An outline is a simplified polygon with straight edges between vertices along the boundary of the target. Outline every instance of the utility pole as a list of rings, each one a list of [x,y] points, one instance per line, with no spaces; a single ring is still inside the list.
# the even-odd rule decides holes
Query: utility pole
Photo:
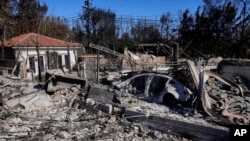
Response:
[[[70,40],[70,35],[67,35],[67,43],[66,41],[67,47],[67,54],[68,56],[67,63],[69,66],[68,65],[69,69],[68,67],[69,71],[68,69],[69,73],[71,73],[71,64],[70,57],[71,59],[70,54],[69,44]]]
[[[40,61],[40,55],[39,48],[38,35],[36,37],[36,49],[37,53],[38,65],[38,70],[39,78],[39,82],[41,82],[41,74]]]
[[[36,48],[38,63],[38,68],[39,82],[43,81],[42,80],[41,75],[41,69],[40,66],[41,68],[40,63],[41,65],[40,59],[40,55],[39,48],[40,50],[39,46],[39,43],[38,38],[40,27],[41,19],[41,15],[39,15],[38,27],[37,31],[36,40]]]
[[[84,3],[85,7],[84,5],[86,17],[86,23],[87,39],[87,45],[89,50],[90,38],[90,8],[91,4],[89,0],[84,0]],[[97,72],[96,76],[97,74],[97,79],[96,81],[98,85],[99,83],[99,66],[100,62],[98,61],[100,61],[99,54],[99,50],[97,50],[97,59],[96,57],[97,61],[97,66],[96,68]]]

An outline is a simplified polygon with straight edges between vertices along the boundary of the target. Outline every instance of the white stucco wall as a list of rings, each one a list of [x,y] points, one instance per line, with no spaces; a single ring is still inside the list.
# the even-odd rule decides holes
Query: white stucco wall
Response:
[[[18,50],[16,47],[16,58],[18,55],[19,54],[19,58],[21,57],[25,58],[26,61],[27,59],[27,69],[30,69],[30,66],[29,57],[35,56],[33,57],[37,58],[37,52],[35,48],[36,47],[29,47],[27,51],[27,48],[24,47]],[[50,52],[57,52],[59,56],[60,54],[62,57],[62,64],[64,67],[62,68],[66,71],[68,71],[65,66],[66,66],[65,55],[69,55],[68,54],[67,48],[55,47],[51,48],[50,46],[49,51]],[[73,47],[75,48],[70,48],[69,52],[70,56],[70,66],[71,68],[76,64],[77,52],[80,47]],[[43,58],[44,68],[44,72],[41,73],[45,73],[48,68],[47,62],[48,62],[46,53],[48,50],[48,48],[46,47],[40,47],[39,50],[40,56],[44,57]],[[36,77],[38,74],[38,64],[36,60],[35,64],[35,68],[36,70],[34,74]],[[20,55],[19,53],[20,52]]]

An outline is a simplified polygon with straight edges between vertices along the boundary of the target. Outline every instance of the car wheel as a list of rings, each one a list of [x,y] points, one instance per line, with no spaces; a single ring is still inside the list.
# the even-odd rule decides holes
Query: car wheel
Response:
[[[178,100],[174,97],[175,96],[170,93],[166,93],[163,97],[163,104],[170,107],[176,106],[178,104]]]

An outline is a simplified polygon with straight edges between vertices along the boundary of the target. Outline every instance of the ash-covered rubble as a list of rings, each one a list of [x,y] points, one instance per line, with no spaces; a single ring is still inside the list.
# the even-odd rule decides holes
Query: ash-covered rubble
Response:
[[[237,89],[237,87],[234,87],[226,82],[224,83],[213,77],[209,77],[205,84],[205,87],[207,91],[211,101],[211,107],[213,115],[217,117],[219,116],[220,121],[221,125],[222,123],[228,125],[232,124],[243,125],[249,125],[250,123],[250,96],[246,93],[243,92],[248,91],[247,87],[245,86],[241,83],[241,85],[236,85],[241,89]],[[242,82],[238,80],[241,78],[234,78],[235,82]]]
[[[0,139],[3,140],[101,140],[140,140],[144,141],[151,140],[187,140],[187,139],[179,135],[163,133],[159,131],[151,129],[141,123],[128,121],[126,118],[117,113],[105,113],[98,107],[101,103],[92,99],[87,99],[86,91],[80,85],[72,84],[67,84],[57,83],[65,87],[54,87],[53,92],[46,93],[46,91],[42,88],[47,87],[45,84],[40,84],[29,82],[22,80],[15,80],[0,76],[1,108],[0,114],[1,114],[0,122],[2,126],[0,128]]]
[[[230,78],[220,74],[218,69],[213,71],[209,70],[205,70],[198,65],[196,71],[198,68],[198,77],[196,77],[196,80],[199,80],[198,91],[198,99],[200,99],[203,110],[217,123],[224,126],[235,125],[250,125],[250,102],[249,100],[250,96],[248,93],[248,89],[245,84],[241,82],[239,77],[234,78]],[[194,75],[195,70],[193,65],[189,65],[190,68],[192,68],[191,71]],[[190,78],[195,79],[192,75]]]
[[[117,77],[109,82],[112,87],[120,92],[119,96],[129,94],[128,98],[122,98],[121,102],[128,100],[131,97],[137,99],[135,100],[141,99],[150,103],[151,107],[155,102],[159,105],[165,105],[174,107],[174,110],[169,111],[172,112],[182,113],[182,115],[188,115],[192,118],[197,115],[193,114],[197,112],[207,118],[206,121],[210,121],[211,118],[216,123],[225,126],[234,124],[243,125],[250,125],[250,98],[248,93],[249,91],[245,85],[238,80],[230,79],[215,72],[207,70],[194,64],[194,62],[188,60],[182,65],[180,65],[166,73],[143,72],[127,74],[127,76],[123,78],[123,73],[119,79]],[[141,104],[137,104],[132,108],[139,106],[141,111]],[[104,82],[108,84],[106,78]],[[157,110],[157,114],[162,113]],[[200,117],[198,121],[201,121]]]
[[[137,72],[119,73],[112,73],[100,80],[101,84],[89,83],[84,79],[68,76],[61,72],[55,71],[46,72],[46,82],[41,84],[30,82],[20,79],[9,78],[1,76],[0,79],[1,117],[0,138],[7,140],[11,139],[30,140],[190,140],[227,140],[229,133],[228,125],[236,124],[241,125],[249,125],[249,113],[250,103],[246,88],[234,81],[223,76],[196,66],[194,62],[187,60],[185,62],[175,66],[164,73],[150,71],[150,72],[141,71]]]

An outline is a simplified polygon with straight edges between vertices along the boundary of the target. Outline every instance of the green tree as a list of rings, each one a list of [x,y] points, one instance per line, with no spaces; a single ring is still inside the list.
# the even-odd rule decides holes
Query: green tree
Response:
[[[1,0],[0,3],[0,32],[1,40],[7,39],[11,37],[13,33],[14,21],[15,8],[16,6],[15,0]]]
[[[193,34],[192,34],[194,30],[194,17],[190,14],[189,10],[185,10],[182,16],[181,23],[179,29],[180,41],[181,44],[186,44],[191,40],[193,39]]]
[[[16,33],[17,35],[30,32],[37,32],[39,29],[42,18],[43,17],[44,17],[48,9],[47,5],[45,4],[40,4],[38,0],[19,0],[17,6],[16,21]]]
[[[194,17],[187,11],[184,12],[182,17],[181,24],[179,31],[181,39],[183,44],[187,44],[188,42],[192,41],[191,45],[193,49],[190,55],[195,56],[203,54],[206,54],[218,56],[229,57],[232,51],[232,47],[235,41],[234,38],[235,32],[233,29],[236,19],[237,9],[233,3],[229,1],[211,0],[204,0],[204,4],[203,7],[198,7]]]
[[[14,15],[13,17],[15,6],[14,0],[3,0],[1,1],[0,2],[0,40],[2,41],[1,48],[0,53],[1,51],[0,57],[1,55],[0,59],[4,59],[5,57],[4,45],[3,43],[6,39],[10,38],[13,33],[13,32],[10,31],[12,30],[14,26],[14,21],[13,23]]]
[[[40,23],[40,29],[39,33],[44,35],[47,36],[56,38],[64,40],[68,40],[70,35],[71,40],[74,41],[74,40],[73,36],[71,39],[71,30],[69,28],[68,20],[64,18],[57,17],[53,17],[47,16],[43,18]]]
[[[125,47],[129,50],[135,52],[136,50],[136,44],[132,38],[130,36],[128,32],[126,32],[122,34],[121,38],[117,39],[116,43],[116,47],[118,52],[123,53],[125,48]]]
[[[106,10],[98,8],[91,8],[89,9],[85,9],[84,13],[81,15],[80,16],[84,29],[79,30],[80,32],[84,32],[87,34],[82,34],[80,35],[85,35],[85,38],[87,38],[87,42],[91,42],[108,47],[113,45],[113,43],[116,37],[116,32],[115,19],[116,15],[110,10]]]
[[[41,34],[61,39],[66,39],[70,33],[69,25],[67,20],[59,17],[55,17],[45,16],[46,13],[48,8],[47,8],[46,4],[40,4],[38,0],[2,0],[0,3],[0,34],[2,41],[5,37],[7,39],[18,35],[30,32],[35,32],[35,33],[39,32]]]
[[[134,40],[139,43],[156,43],[157,41],[161,41],[161,35],[159,30],[152,24],[148,25],[143,21],[139,21],[133,28],[132,26],[131,33],[131,34]]]
[[[234,40],[232,36],[234,32],[232,28],[235,23],[235,19],[237,10],[235,6],[230,1],[226,2],[222,2],[215,0],[206,0],[203,9],[203,10],[199,15],[199,12],[196,13],[196,23],[195,30],[196,28],[196,33],[198,32],[199,39],[200,45],[200,50],[206,54],[210,54],[211,55],[228,57],[230,53],[232,44]]]
[[[233,47],[232,49],[235,54],[234,55],[234,56],[239,57],[249,57],[250,55],[250,48],[249,50],[250,42],[250,13],[248,12],[250,9],[250,0],[236,0],[235,2],[238,9],[239,9],[238,11],[236,25],[234,26],[234,30],[235,28],[237,34],[233,34],[235,35],[235,39],[237,39],[236,44],[237,47]],[[239,48],[241,49],[238,49]]]
[[[168,41],[170,36],[170,28],[173,21],[173,20],[170,13],[168,12],[164,14],[160,17],[161,29],[160,28],[161,33],[162,43],[164,40]]]

